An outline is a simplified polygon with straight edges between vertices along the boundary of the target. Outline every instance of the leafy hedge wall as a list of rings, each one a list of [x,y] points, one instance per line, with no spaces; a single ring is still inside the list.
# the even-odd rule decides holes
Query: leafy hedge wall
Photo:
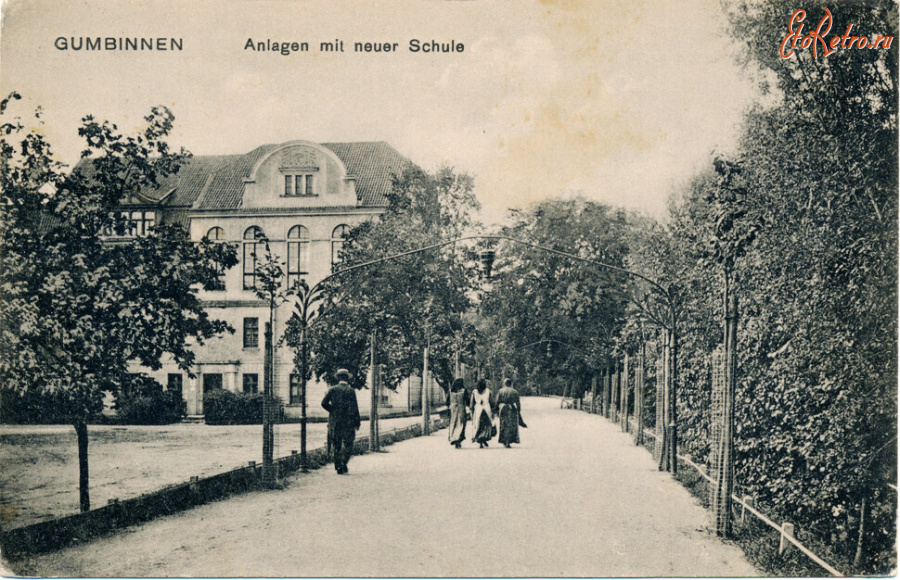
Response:
[[[203,400],[205,420],[206,424],[217,425],[261,424],[263,420],[263,411],[264,395],[257,393],[249,394],[232,392],[224,390],[215,390],[205,394]],[[280,410],[282,405],[281,401],[276,398],[275,403]],[[281,413],[279,410],[278,416],[280,420]]]
[[[118,413],[118,421],[125,424],[140,425],[153,425],[168,424],[180,421],[185,411],[185,405],[181,393],[166,391],[157,381],[145,376],[141,376],[134,379],[128,387],[118,396],[115,407]]]

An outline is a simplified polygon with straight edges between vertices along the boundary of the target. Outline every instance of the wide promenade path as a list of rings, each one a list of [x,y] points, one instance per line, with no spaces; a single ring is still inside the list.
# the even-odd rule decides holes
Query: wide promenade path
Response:
[[[670,475],[658,472],[649,453],[633,445],[632,438],[601,417],[559,408],[558,399],[526,398],[522,414],[530,428],[521,430],[522,444],[507,450],[495,442],[484,451],[470,442],[460,451],[449,446],[446,430],[390,446],[385,452],[351,458],[349,475],[338,476],[330,467],[288,478],[284,489],[238,496],[134,527],[109,537],[17,563],[16,573],[39,576],[101,577],[168,576],[220,577],[337,576],[544,576],[635,577],[758,576],[737,547],[723,543],[710,531],[707,513]]]

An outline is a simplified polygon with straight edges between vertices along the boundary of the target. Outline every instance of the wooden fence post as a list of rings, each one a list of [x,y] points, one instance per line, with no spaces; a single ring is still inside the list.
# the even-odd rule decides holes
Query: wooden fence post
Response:
[[[779,550],[780,555],[785,553],[791,546],[790,542],[786,539],[787,537],[794,538],[794,524],[785,522],[782,526],[780,539]]]
[[[592,375],[591,388],[591,400],[590,413],[595,415],[596,411],[597,386],[597,378],[596,374]]]
[[[611,393],[610,378],[611,380],[609,367],[605,367],[603,374],[603,414],[607,419],[610,418],[610,399]]]
[[[859,569],[863,554],[864,545],[866,510],[866,498],[863,496],[861,503],[858,534],[856,550],[853,562],[853,567],[856,571]]]
[[[377,367],[377,357],[376,353],[377,349],[377,331],[373,331],[371,337],[370,368],[370,387],[371,391],[370,412],[370,426],[369,451],[374,452],[378,450],[377,429],[378,431],[378,406]]]
[[[614,422],[618,422],[619,404],[619,376],[620,378],[618,360],[616,360],[614,364],[611,380],[611,405],[610,420]]]
[[[740,520],[743,525],[745,522],[747,509],[746,508],[747,505],[752,506],[753,504],[753,498],[749,496],[745,496],[741,499],[743,499],[743,503],[741,507],[741,511]]]
[[[429,348],[425,346],[424,355],[422,383],[422,409],[423,435],[430,435],[430,420],[429,395],[428,391],[429,385]]]
[[[628,417],[629,405],[628,401],[629,397],[629,357],[627,353],[624,356],[623,368],[620,380],[621,404],[620,403],[621,423],[621,428],[623,432],[628,433]]]
[[[655,428],[656,434],[655,453],[655,457],[658,463],[658,469],[661,471],[665,470],[666,438],[666,387],[667,383],[666,378],[667,364],[666,366],[667,350],[665,346],[666,336],[664,333],[662,345],[658,348],[656,386],[656,421]]]

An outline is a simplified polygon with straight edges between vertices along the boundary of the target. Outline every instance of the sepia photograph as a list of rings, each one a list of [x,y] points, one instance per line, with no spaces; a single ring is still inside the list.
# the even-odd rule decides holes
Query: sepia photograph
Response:
[[[892,576],[897,574],[898,254],[898,3],[887,0],[2,0],[0,10],[0,577],[137,578],[674,578]]]

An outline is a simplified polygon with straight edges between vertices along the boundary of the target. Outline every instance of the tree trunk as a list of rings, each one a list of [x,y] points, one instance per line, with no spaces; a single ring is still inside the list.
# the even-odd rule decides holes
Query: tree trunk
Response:
[[[75,420],[73,423],[77,437],[79,464],[79,490],[80,508],[82,512],[90,511],[89,486],[88,449],[88,434],[87,425],[84,420]]]

